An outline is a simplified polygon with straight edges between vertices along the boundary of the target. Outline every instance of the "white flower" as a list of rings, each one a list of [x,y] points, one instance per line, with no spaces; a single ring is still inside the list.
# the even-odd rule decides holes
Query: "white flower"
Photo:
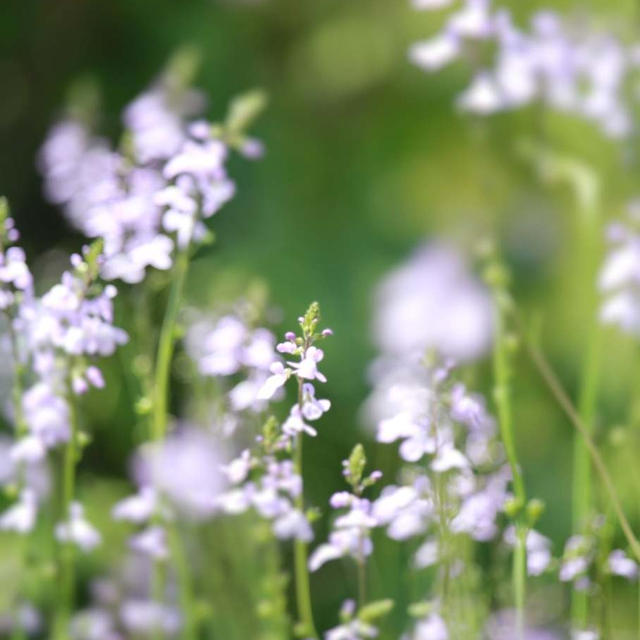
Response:
[[[34,492],[28,489],[24,489],[21,493],[17,502],[0,515],[0,529],[24,534],[30,532],[34,527],[37,514],[37,500]]]
[[[428,40],[417,43],[410,48],[409,55],[410,60],[420,67],[430,71],[439,69],[445,66],[456,58],[460,52],[460,45],[457,37],[452,34],[445,33]]]
[[[115,505],[112,510],[112,517],[116,520],[124,520],[135,523],[143,523],[149,520],[153,514],[157,506],[156,490],[151,487],[142,487],[138,493],[122,500]]]
[[[163,527],[157,526],[151,526],[131,538],[129,542],[131,548],[137,552],[158,560],[162,560],[168,558],[168,551],[166,539],[166,533]]]
[[[84,517],[84,511],[82,505],[77,502],[73,502],[70,506],[68,520],[60,523],[56,527],[55,534],[58,541],[65,543],[72,543],[79,547],[82,551],[90,551],[100,544],[101,540],[101,535]]]
[[[274,362],[270,368],[272,375],[268,377],[258,392],[257,397],[258,400],[269,400],[280,387],[284,386],[289,376],[289,370],[285,368],[281,362]]]
[[[308,380],[312,380],[316,379],[322,382],[326,382],[326,377],[318,370],[317,365],[323,358],[324,354],[322,350],[314,346],[311,346],[306,349],[303,359],[298,363],[287,362],[294,370],[295,374],[300,378]]]
[[[630,579],[635,579],[638,574],[638,565],[633,559],[629,558],[625,552],[621,550],[614,550],[609,555],[608,560],[609,570],[614,574]]]

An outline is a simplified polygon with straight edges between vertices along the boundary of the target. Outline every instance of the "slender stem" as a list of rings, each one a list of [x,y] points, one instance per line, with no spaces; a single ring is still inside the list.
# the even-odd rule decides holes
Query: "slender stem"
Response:
[[[150,435],[153,442],[162,442],[166,435],[168,419],[168,390],[171,366],[175,345],[176,326],[189,264],[189,255],[187,247],[177,254],[173,270],[171,286],[158,342],[153,383],[153,402],[150,426]],[[190,569],[187,562],[176,557],[174,552],[180,544],[171,544],[172,558],[176,564],[180,586],[180,594],[183,609],[185,633],[195,630],[194,609],[192,605]],[[153,565],[151,581],[151,594],[155,602],[162,604],[164,600],[165,584],[164,568],[157,560]],[[157,626],[154,630],[154,640],[162,640],[164,633],[161,627]],[[169,537],[177,537],[177,531],[169,533]]]
[[[308,553],[306,543],[297,537],[294,541],[294,569],[296,597],[299,622],[302,627],[301,631],[304,633],[304,637],[315,638],[319,637],[315,628],[310,591],[310,584],[308,566]],[[303,457],[303,433],[298,433],[295,439],[294,448],[294,465],[295,471],[302,479]],[[295,508],[302,512],[304,508],[304,495],[302,491],[295,499]],[[298,405],[301,409],[303,402],[303,392],[302,381],[298,379]]]
[[[525,340],[527,350],[532,361],[546,385],[574,427],[584,440],[595,468],[601,479],[624,535],[636,559],[640,562],[640,542],[635,536],[623,509],[612,479],[600,454],[590,434],[589,428],[585,424],[576,409],[541,350],[530,342]]]
[[[55,637],[64,640],[68,637],[68,628],[75,596],[75,553],[73,541],[68,540],[61,545],[58,550],[58,564],[60,589],[59,593],[60,597],[55,625]],[[71,519],[71,506],[75,492],[75,470],[77,458],[77,442],[78,422],[74,393],[70,392],[67,395],[71,433],[63,453],[61,522],[69,526]]]
[[[193,589],[191,573],[189,567],[189,562],[183,546],[176,522],[173,522],[168,525],[168,536],[172,559],[175,563],[181,607],[184,617],[184,625],[181,632],[181,640],[197,640],[198,636],[198,624]]]
[[[526,554],[526,544],[527,530],[525,526],[516,524],[516,535],[512,571],[512,579],[514,591],[514,598],[516,606],[516,631],[517,637],[521,639],[524,635],[525,621],[524,617],[526,593],[526,569],[527,565]]]
[[[177,254],[169,296],[159,338],[156,359],[154,379],[153,404],[151,427],[152,441],[162,441],[166,434],[168,418],[168,386],[170,370],[175,344],[175,334],[177,319],[189,263],[188,251],[184,250]]]
[[[587,295],[585,313],[589,321],[587,344],[582,370],[582,376],[578,399],[578,412],[589,434],[593,434],[597,400],[597,392],[599,379],[602,331],[597,313],[598,298],[594,283],[596,279],[599,262],[599,241],[600,227],[598,223],[599,217],[594,205],[585,203],[581,212],[580,230],[583,235],[583,240],[581,252],[583,265],[582,269]],[[572,487],[572,510],[573,530],[577,532],[584,531],[592,514],[592,505],[593,501],[591,461],[585,440],[576,432],[574,440],[573,476]],[[588,626],[589,612],[589,604],[587,591],[573,588],[571,598],[571,616],[574,629],[584,629]]]
[[[10,337],[11,351],[14,371],[12,389],[12,399],[16,437],[19,438],[25,434],[28,429],[25,418],[22,404],[24,367],[20,360],[20,353],[17,334],[14,325],[14,314],[6,312],[6,317],[8,325],[8,332]],[[20,578],[17,586],[14,606],[15,610],[13,628],[11,636],[12,640],[24,640],[27,635],[21,620],[20,601],[22,587]],[[19,547],[20,565],[22,570],[27,561],[27,539],[30,534],[24,533],[20,542]],[[22,488],[24,481],[24,464],[20,464],[17,473],[18,487]]]
[[[526,584],[526,546],[527,528],[521,517],[526,504],[526,495],[524,482],[518,460],[513,431],[511,396],[509,349],[505,332],[504,313],[506,301],[501,298],[501,293],[496,292],[497,326],[493,358],[493,366],[495,383],[494,394],[500,431],[508,462],[511,470],[514,495],[519,505],[519,514],[514,524],[516,536],[513,559],[512,576],[514,599],[516,614],[516,638],[520,640],[524,637]]]

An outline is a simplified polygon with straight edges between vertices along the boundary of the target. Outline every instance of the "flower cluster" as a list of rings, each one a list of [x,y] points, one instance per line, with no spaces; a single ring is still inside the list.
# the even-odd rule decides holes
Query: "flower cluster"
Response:
[[[148,267],[167,271],[174,262],[176,250],[184,251],[194,242],[202,242],[207,235],[204,220],[215,214],[234,194],[234,184],[227,176],[225,165],[229,151],[219,126],[194,117],[205,105],[200,93],[189,89],[176,69],[170,67],[157,83],[125,108],[123,119],[127,130],[121,150],[112,149],[108,141],[93,135],[85,121],[79,118],[69,118],[54,126],[40,152],[39,165],[45,179],[45,193],[52,202],[62,206],[69,221],[87,237],[104,239],[104,258],[101,275],[108,280],[120,279],[130,283],[142,282]],[[247,144],[241,130],[235,136]],[[234,137],[229,143],[238,143]]]
[[[640,62],[637,47],[626,47],[612,36],[600,33],[589,33],[565,23],[558,14],[548,10],[538,12],[532,17],[530,30],[518,29],[508,8],[493,8],[490,0],[467,0],[449,15],[441,32],[430,39],[414,44],[409,52],[412,62],[429,71],[437,70],[469,53],[474,61],[482,60],[483,44],[492,62],[485,66],[480,61],[469,87],[458,97],[458,105],[465,110],[484,115],[515,108],[540,100],[552,107],[593,121],[609,136],[618,138],[628,134],[632,126],[630,109],[625,96],[628,76],[636,71]],[[417,8],[438,9],[449,6],[451,2],[417,2]],[[488,53],[493,48],[493,56]]]
[[[275,422],[270,419],[265,426],[262,444],[263,454],[260,458],[253,458],[248,450],[244,450],[241,455],[223,468],[229,480],[234,486],[228,491],[219,496],[218,505],[223,512],[230,514],[240,514],[252,508],[262,517],[272,522],[273,532],[280,539],[297,539],[309,542],[313,537],[311,526],[306,514],[301,511],[296,502],[302,495],[302,477],[295,471],[293,462],[288,459],[278,459],[272,448],[275,444],[274,433],[277,428]]]
[[[308,542],[313,536],[308,517],[303,511],[302,478],[295,462],[290,459],[292,448],[297,447],[303,434],[316,435],[316,430],[307,423],[317,420],[330,408],[330,401],[316,398],[312,380],[327,381],[317,366],[324,354],[314,343],[330,335],[330,330],[316,332],[320,317],[318,304],[314,302],[299,320],[302,336],[298,338],[292,331],[285,334],[285,341],[276,346],[277,352],[298,356],[299,361],[283,364],[279,357],[275,362],[273,348],[268,355],[265,348],[271,341],[271,336],[262,329],[249,334],[243,325],[230,317],[224,318],[218,325],[218,329],[199,362],[201,367],[211,367],[231,373],[243,366],[254,366],[263,375],[267,361],[270,374],[264,378],[254,398],[265,406],[291,377],[298,381],[298,400],[292,407],[286,420],[279,426],[274,418],[268,419],[258,440],[258,449],[255,453],[247,448],[223,469],[233,487],[217,499],[220,507],[225,513],[240,513],[252,508],[261,516],[272,521],[275,535],[280,539],[293,538]]]
[[[366,557],[372,553],[373,547],[370,536],[370,531],[379,524],[375,514],[375,504],[362,496],[363,491],[381,478],[381,472],[375,471],[364,478],[363,474],[366,461],[363,446],[357,445],[348,459],[343,462],[344,474],[346,480],[351,487],[351,492],[343,491],[334,494],[329,501],[332,509],[348,509],[347,513],[336,518],[328,542],[318,546],[309,559],[309,569],[315,571],[328,561],[346,556],[352,556],[358,564],[364,564]]]
[[[610,247],[601,270],[599,280],[600,291],[605,295],[600,314],[602,322],[617,326],[625,332],[636,336],[640,334],[640,210],[637,203],[630,203],[627,221],[610,224],[607,235]]]
[[[18,501],[0,516],[0,527],[26,533],[35,526],[39,494],[28,482],[33,475],[28,469],[43,463],[48,450],[78,437],[72,422],[71,396],[84,393],[91,387],[103,388],[104,378],[94,359],[113,354],[117,347],[127,341],[127,333],[113,325],[113,299],[117,292],[112,285],[102,288],[97,281],[102,256],[100,243],[84,248],[83,253],[71,255],[71,268],[62,274],[61,281],[40,297],[34,295],[32,278],[21,249],[13,244],[18,237],[11,219],[6,216],[6,206],[1,215],[3,226],[0,256],[2,266],[2,310],[9,326],[15,397],[13,416],[16,438],[10,452],[12,463],[19,472]],[[99,535],[84,519],[81,505],[71,503],[55,533],[60,541],[74,543],[84,549],[92,549],[99,541]]]
[[[324,352],[314,344],[318,341],[333,334],[329,328],[317,333],[317,325],[319,321],[319,306],[314,302],[299,320],[302,335],[298,336],[293,332],[286,332],[284,342],[278,344],[276,348],[278,352],[299,358],[299,361],[288,361],[284,363],[279,359],[273,362],[270,367],[271,375],[267,378],[257,394],[258,400],[269,400],[292,376],[298,381],[298,400],[292,407],[288,417],[282,427],[285,436],[291,439],[302,433],[315,436],[317,431],[307,422],[318,420],[330,407],[330,401],[316,398],[313,381],[326,382],[326,378],[317,366],[324,357]]]
[[[189,354],[196,364],[198,372],[205,377],[217,378],[235,376],[240,373],[242,379],[228,391],[229,409],[233,412],[250,411],[258,414],[266,408],[267,402],[258,398],[258,394],[270,374],[276,340],[272,332],[262,327],[252,328],[240,313],[226,314],[214,321],[207,317],[196,318],[189,328],[186,338],[186,347]]]
[[[168,556],[166,527],[178,517],[197,521],[209,518],[217,512],[217,499],[226,486],[221,468],[221,459],[216,440],[203,430],[193,426],[183,425],[162,442],[145,444],[137,456],[134,465],[134,475],[138,489],[135,494],[123,499],[113,507],[112,515],[115,520],[125,521],[144,527],[130,538],[130,548],[136,552],[156,560],[165,560]]]

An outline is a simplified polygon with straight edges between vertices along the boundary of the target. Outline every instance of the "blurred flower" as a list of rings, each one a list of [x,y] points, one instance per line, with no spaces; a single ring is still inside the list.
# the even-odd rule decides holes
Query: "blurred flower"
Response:
[[[611,552],[608,558],[608,565],[609,569],[612,574],[624,577],[630,580],[637,578],[638,574],[638,564],[623,551],[618,549]]]
[[[213,437],[204,430],[189,426],[182,426],[160,443],[150,443],[144,446],[136,459],[134,475],[144,497],[142,501],[134,504],[135,507],[149,507],[145,500],[150,500],[152,495],[151,490],[157,492],[182,514],[192,518],[199,519],[212,516],[216,509],[216,499],[225,487],[225,480],[221,469],[222,459],[219,445]],[[122,515],[122,503],[115,510]]]
[[[457,99],[458,106],[463,110],[483,115],[516,108],[541,100],[552,107],[593,121],[609,136],[619,138],[629,133],[632,125],[627,93],[628,78],[636,69],[638,64],[633,47],[629,48],[612,36],[573,28],[552,11],[544,10],[534,14],[529,30],[518,29],[507,7],[493,8],[490,0],[466,0],[448,16],[440,33],[428,40],[414,44],[409,51],[410,60],[427,71],[435,71],[458,59],[464,58],[467,50],[474,50],[474,59],[478,59],[478,48],[486,47],[493,62],[493,68],[482,67],[475,72],[470,84]],[[431,0],[415,1],[417,8],[440,9],[450,3]]]
[[[395,357],[424,354],[429,350],[437,351],[445,358],[450,357],[458,361],[470,360],[482,356],[490,347],[493,336],[493,314],[490,296],[482,284],[469,272],[461,255],[451,247],[439,244],[423,246],[404,264],[385,277],[378,289],[373,324],[375,341],[382,352]]]
[[[112,613],[104,609],[93,607],[94,608],[84,609],[79,611],[72,617],[70,628],[70,635],[73,640],[123,640],[123,636],[118,632],[116,622]]]
[[[177,610],[172,607],[148,600],[131,599],[124,602],[120,608],[120,620],[127,631],[134,636],[145,635],[160,627],[164,633],[172,635],[179,631],[181,624],[181,617]]]
[[[622,330],[636,336],[640,336],[640,233],[636,227],[640,220],[633,210],[633,202],[629,207],[628,221],[613,223],[608,230],[609,249],[600,272],[599,286],[605,298],[601,308],[600,315],[602,323],[616,325]]]
[[[502,610],[492,614],[486,625],[486,636],[492,640],[512,640],[516,632],[516,619],[514,611],[510,610]],[[528,626],[524,632],[524,640],[561,640],[566,636],[556,631],[547,628],[533,627]]]
[[[56,539],[61,542],[74,544],[84,551],[91,551],[101,543],[101,534],[84,518],[84,510],[81,504],[77,502],[73,502],[69,507],[68,519],[57,524],[55,531]]]

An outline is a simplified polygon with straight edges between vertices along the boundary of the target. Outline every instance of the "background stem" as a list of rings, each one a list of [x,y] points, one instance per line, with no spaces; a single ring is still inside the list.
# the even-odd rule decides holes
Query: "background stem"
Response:
[[[597,311],[598,299],[595,284],[600,261],[599,240],[600,230],[599,219],[593,203],[584,203],[585,210],[580,212],[579,231],[583,238],[581,250],[582,268],[587,296],[584,313],[589,320],[588,336],[582,371],[578,400],[578,412],[583,423],[589,434],[593,435],[597,401],[602,333]],[[585,439],[576,431],[574,439],[572,494],[572,523],[574,533],[584,532],[588,526],[593,507],[591,460]],[[587,591],[573,588],[571,598],[571,616],[573,628],[579,630],[587,628],[589,620],[589,606]]]
[[[527,529],[522,517],[526,502],[525,486],[517,456],[513,430],[511,399],[509,348],[505,331],[505,308],[508,303],[501,291],[496,291],[495,298],[497,325],[493,361],[494,377],[495,381],[494,394],[501,436],[511,471],[514,496],[519,506],[519,512],[514,522],[516,536],[513,559],[512,577],[514,600],[516,615],[516,638],[520,640],[524,637],[526,584],[526,545]]]
[[[151,428],[152,441],[162,441],[166,434],[168,418],[168,385],[175,344],[175,333],[178,315],[188,268],[189,260],[187,250],[183,250],[177,255],[173,275],[170,292],[158,342],[154,379],[153,406]]]
[[[176,257],[168,300],[158,342],[154,375],[152,417],[150,427],[151,431],[150,435],[153,442],[160,443],[165,439],[167,430],[169,395],[168,391],[171,367],[175,346],[176,326],[189,264],[188,248],[180,251]],[[196,637],[196,624],[192,593],[192,581],[188,561],[183,556],[177,530],[172,529],[170,524],[167,531],[172,559],[176,566],[182,611],[184,617],[183,636],[186,640]],[[151,590],[154,601],[162,605],[164,598],[166,576],[159,562],[155,560],[152,571]],[[154,632],[154,640],[159,640],[164,637],[164,631],[157,626]]]
[[[294,569],[296,597],[299,622],[302,625],[305,637],[317,638],[319,637],[314,625],[310,588],[307,545],[303,540],[296,538],[294,542]],[[294,465],[295,471],[302,479],[303,457],[303,433],[298,433],[295,439],[294,448]],[[295,499],[295,506],[299,511],[304,512],[304,492],[302,491]],[[303,402],[303,390],[302,381],[298,378],[298,405],[301,409]]]
[[[74,543],[69,540],[59,545],[58,554],[59,601],[55,624],[54,637],[60,640],[67,640],[69,636],[68,629],[75,596],[75,561]],[[70,390],[67,395],[67,399],[69,410],[70,436],[64,450],[63,456],[61,513],[60,522],[69,526],[71,519],[70,513],[75,491],[75,468],[77,457],[76,449],[78,426],[75,398]]]

